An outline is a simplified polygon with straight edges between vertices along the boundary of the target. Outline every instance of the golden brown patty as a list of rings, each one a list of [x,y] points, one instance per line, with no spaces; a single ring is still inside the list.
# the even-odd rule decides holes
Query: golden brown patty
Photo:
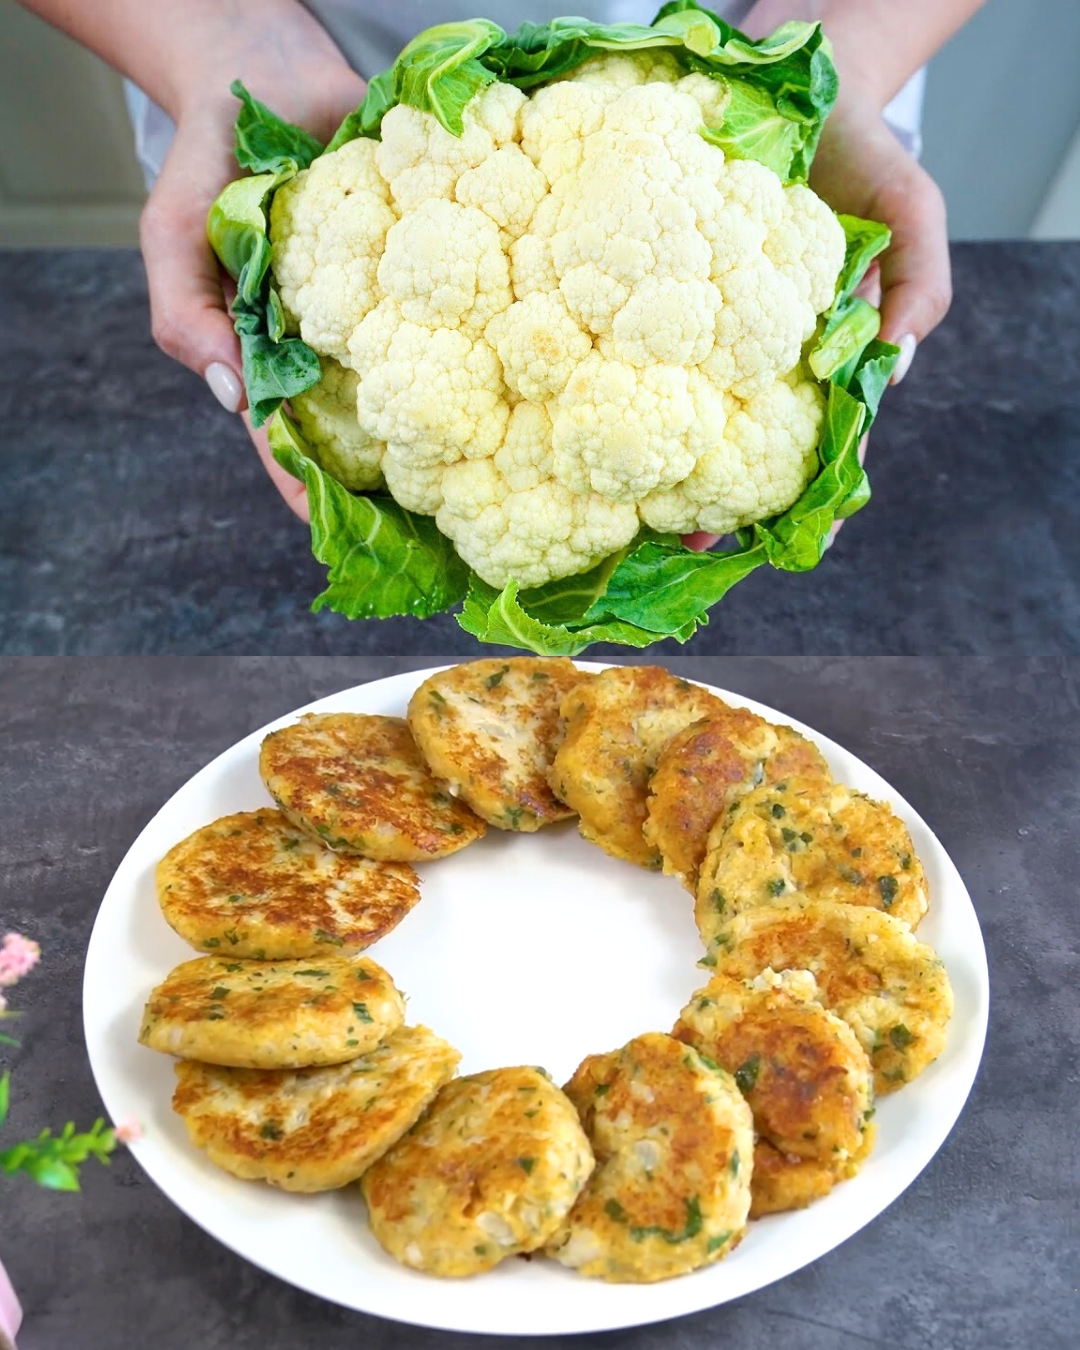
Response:
[[[783,1154],[762,1138],[755,1143],[751,1194],[750,1219],[758,1219],[768,1214],[804,1208],[828,1194],[838,1182],[855,1175],[873,1146],[873,1129],[867,1131],[862,1151],[839,1166],[826,1161]]]
[[[731,1072],[752,1109],[756,1132],[784,1155],[821,1163],[836,1180],[852,1174],[853,1163],[867,1152],[873,1096],[871,1067],[866,1054],[848,1024],[817,1002],[814,977],[806,971],[785,971],[781,976],[768,969],[755,980],[745,981],[721,974],[692,996],[672,1034]]]
[[[645,839],[662,853],[664,873],[677,876],[692,893],[696,890],[698,874],[712,826],[739,798],[761,783],[777,783],[792,775],[818,778],[825,783],[832,782],[828,767],[818,748],[788,726],[771,724],[749,710],[725,706],[721,710],[697,722],[674,736],[661,751],[649,786],[648,817],[644,827]]]
[[[792,779],[763,785],[744,796],[713,827],[699,877],[695,911],[699,929],[706,944],[735,916],[755,906],[773,904],[796,893],[808,900],[822,900],[880,909],[915,926],[927,908],[927,882],[904,823],[886,806],[840,784],[823,784],[820,779]]]
[[[537,1250],[552,1235],[578,1195],[593,1167],[593,1155],[572,1104],[543,1071],[528,1066],[489,1071],[453,1081],[441,1090],[425,1117],[365,1175],[362,1184],[374,1236],[391,1255],[408,1266],[441,1276],[460,1277],[488,1270],[510,1255]]]
[[[412,861],[434,859],[453,853],[483,835],[487,826],[428,771],[404,718],[345,713],[305,715],[296,723],[265,737],[260,754],[260,772],[266,787],[287,817],[335,850],[382,860]]]
[[[433,774],[449,783],[478,815],[500,829],[533,831],[574,814],[552,792],[546,779],[565,727],[559,710],[564,695],[583,679],[570,659],[522,657],[481,660],[458,665],[430,677],[417,688],[408,707],[408,724]]]
[[[227,816],[199,829],[171,849],[157,866],[157,894],[166,922],[197,950],[229,952],[230,956],[270,960],[314,956],[333,948],[341,953],[361,951],[391,931],[418,901],[418,877],[407,863],[381,863],[329,851],[273,808]]]
[[[918,941],[903,922],[868,907],[817,902],[749,910],[721,931],[707,959],[716,961],[716,973],[740,979],[752,979],[765,970],[806,969],[814,973],[821,1002],[845,1020],[852,1028],[873,1064],[876,1090],[880,1095],[896,1089],[922,1072],[943,1050],[954,999],[945,967],[931,947]]]
[[[404,1021],[404,1000],[387,973],[372,960],[324,955],[318,958],[269,962],[203,957],[180,964],[151,994],[145,1008],[139,1036],[140,1043],[159,1051],[218,1065],[257,1068],[294,1068],[341,1063],[369,1051]]]
[[[749,1208],[753,1131],[750,1111],[730,1075],[703,1060],[695,1050],[665,1035],[650,1033],[634,1039],[620,1051],[587,1057],[564,1089],[577,1108],[596,1157],[596,1171],[547,1249],[554,1258],[586,1275],[614,1282],[652,1282],[685,1273],[724,1257],[742,1237]]]
[[[651,665],[608,668],[575,688],[563,699],[562,712],[568,727],[551,769],[550,783],[557,796],[580,814],[580,833],[615,856],[657,870],[661,865],[660,853],[643,838],[642,827],[646,819],[649,777],[660,753],[673,736],[698,719],[726,708],[722,701],[696,685]]]
[[[425,1026],[398,1029],[380,1046],[360,1058],[339,1065],[293,1071],[266,1071],[226,1068],[189,1061],[177,1063],[173,1109],[183,1117],[194,1145],[205,1149],[211,1161],[240,1178],[264,1180],[289,1191],[312,1192],[341,1187],[354,1181],[413,1125],[441,1086],[450,1079],[461,1056]]]

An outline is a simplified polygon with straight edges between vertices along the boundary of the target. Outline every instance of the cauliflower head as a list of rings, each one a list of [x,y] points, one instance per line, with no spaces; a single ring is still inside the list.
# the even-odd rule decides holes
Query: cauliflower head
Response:
[[[814,474],[824,399],[802,357],[831,302],[845,257],[845,233],[835,214],[805,185],[787,186],[764,164],[730,157],[700,134],[724,104],[724,83],[690,74],[662,52],[596,57],[528,96],[508,83],[491,82],[464,106],[462,135],[452,135],[431,114],[400,104],[384,115],[380,141],[357,139],[317,159],[278,190],[270,213],[273,267],[289,332],[299,334],[323,359],[323,382],[293,405],[322,466],[349,488],[385,487],[407,509],[429,515],[484,582],[533,586],[585,570],[632,540],[643,522],[661,531],[728,533],[792,506]]]

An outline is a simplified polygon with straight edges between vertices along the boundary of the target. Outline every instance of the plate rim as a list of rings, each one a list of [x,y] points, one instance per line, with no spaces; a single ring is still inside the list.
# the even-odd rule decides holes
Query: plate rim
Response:
[[[978,945],[967,952],[968,972],[975,975],[976,1005],[966,1009],[967,1054],[955,1068],[946,1111],[936,1116],[932,1130],[923,1130],[933,1141],[919,1149],[920,1161],[884,1202],[845,1228],[842,1236],[800,1252],[780,1275],[766,1271],[719,1298],[689,1278],[647,1284],[613,1286],[627,1292],[626,1305],[643,1302],[642,1291],[660,1306],[654,1312],[644,1307],[628,1308],[626,1315],[581,1318],[556,1326],[497,1328],[423,1312],[427,1301],[421,1297],[409,1309],[368,1308],[287,1273],[250,1253],[198,1216],[168,1171],[142,1139],[127,1147],[155,1187],[192,1222],[239,1257],[282,1282],[347,1309],[401,1324],[478,1335],[514,1335],[525,1336],[587,1334],[655,1324],[723,1305],[787,1278],[846,1242],[890,1208],[932,1162],[952,1132],[969,1099],[983,1059],[989,1016],[989,971],[981,925],[968,888],[948,851],[923,817],[874,767],[833,739],[782,711],[748,696],[681,673],[677,676],[718,695],[724,700],[782,722],[812,739],[827,755],[838,750],[888,789],[889,799],[907,826],[923,830],[968,908]],[[128,890],[126,873],[139,849],[180,797],[201,779],[212,779],[229,761],[258,744],[267,733],[327,704],[393,684],[417,685],[433,674],[466,662],[445,663],[400,671],[329,693],[296,707],[239,738],[210,759],[180,784],[151,816],[125,850],[99,903],[85,957],[82,984],[82,1024],[91,1071],[104,1106],[114,1120],[111,1082],[102,1082],[107,1067],[93,1048],[101,1033],[90,1017],[104,934],[101,918],[114,895]],[[575,660],[575,665],[586,674],[626,663]],[[467,1283],[442,1281],[418,1274],[436,1288]],[[682,1290],[690,1295],[681,1299],[666,1292]],[[595,1280],[584,1285],[613,1288]]]

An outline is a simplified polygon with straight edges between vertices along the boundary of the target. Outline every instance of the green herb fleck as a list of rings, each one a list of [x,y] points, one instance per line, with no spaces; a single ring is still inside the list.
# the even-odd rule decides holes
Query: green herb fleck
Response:
[[[229,903],[239,903],[244,897],[240,894],[233,893],[226,898]]]
[[[242,970],[242,963],[236,962],[226,964],[224,968],[227,973],[235,973]]]
[[[899,1050],[903,1049],[911,1045],[916,1038],[904,1024],[897,1024],[890,1029],[889,1033],[889,1038],[893,1046]]]
[[[301,841],[300,837],[288,837],[282,841],[282,849],[289,851],[293,851],[300,847]]]
[[[210,993],[208,997],[212,1000],[218,1000],[223,999],[229,995],[230,991],[227,987],[218,985]]]
[[[878,877],[878,886],[884,908],[887,909],[891,908],[899,889],[899,883],[896,877],[888,875]]]
[[[602,1083],[596,1085],[594,1089],[594,1095],[598,1097],[606,1095],[610,1091],[611,1083]]]
[[[851,848],[850,853],[853,858],[859,858],[863,855],[863,850],[861,846]]]
[[[905,870],[910,870],[912,863],[912,857],[910,853],[904,853],[900,858],[901,867]]]
[[[224,931],[224,937],[228,940],[231,945],[237,945],[241,940],[235,928]]]
[[[784,842],[790,844],[799,839],[796,830],[786,826],[781,828],[781,834]]]
[[[521,821],[523,814],[523,808],[517,807],[507,807],[505,811],[505,815],[510,825],[512,830],[519,830]]]
[[[545,681],[550,678],[548,673],[539,671],[534,673],[530,676],[533,681]]]
[[[295,972],[296,976],[323,978],[329,974],[329,971],[321,969],[308,969]]]
[[[803,843],[808,845],[813,842],[813,836],[810,832],[802,831],[799,837]]]
[[[355,978],[362,981],[369,981],[373,978],[371,974],[361,966],[355,972]]]
[[[437,689],[432,688],[429,692],[431,700],[436,703],[442,705],[446,705],[446,700]]]
[[[729,1170],[732,1177],[736,1177],[739,1171],[740,1161],[738,1150],[734,1150],[729,1165]]]
[[[220,940],[217,938],[206,939],[204,944],[206,948],[218,948],[220,945]]]
[[[488,1249],[485,1245],[474,1245],[474,1252],[477,1256],[484,1257],[487,1255]]]
[[[632,1227],[629,1232],[633,1241],[641,1241],[650,1236],[657,1236],[670,1245],[675,1245],[696,1237],[700,1233],[703,1223],[699,1200],[696,1196],[685,1201],[686,1217],[684,1230],[675,1233],[656,1226]]]
[[[536,1161],[535,1157],[518,1157],[517,1163],[527,1175],[531,1175]]]
[[[759,1052],[754,1052],[736,1071],[734,1075],[738,1087],[744,1095],[748,1093],[755,1087],[760,1069],[760,1056]]]
[[[213,1005],[207,1015],[206,1020],[211,1020],[213,1021],[226,1019],[226,1014],[223,1008],[219,1005]]]
[[[839,867],[839,873],[842,879],[853,885],[863,885],[865,882],[865,877],[860,871],[843,866]]]
[[[781,878],[775,878],[767,883],[766,888],[770,896],[777,897],[784,893],[785,887],[785,881]]]
[[[717,959],[714,953],[708,953],[697,962],[698,965],[702,967],[715,967],[717,963]]]
[[[464,826],[457,822],[451,822],[445,831],[453,835],[460,835],[464,833]]]
[[[359,1044],[358,1039],[352,1038],[346,1040],[345,1044],[349,1047],[353,1047]]]
[[[628,1217],[625,1211],[621,1205],[616,1199],[612,1198],[607,1201],[604,1207],[605,1212],[609,1218],[618,1223],[624,1223],[628,1222]]]
[[[314,935],[317,942],[326,943],[336,946],[343,946],[343,939],[333,935],[320,928],[317,928]]]
[[[509,665],[504,665],[501,669],[488,677],[485,682],[488,689],[494,689],[499,685],[509,670]]]
[[[716,1235],[709,1239],[706,1250],[709,1256],[727,1244],[733,1234],[730,1230]]]
[[[710,898],[718,914],[723,914],[726,909],[726,898],[718,888],[714,888],[711,893]]]
[[[283,1137],[283,1130],[276,1122],[268,1121],[263,1123],[260,1129],[260,1134],[262,1138],[275,1141],[280,1141]]]
[[[781,803],[773,803],[771,807],[771,813],[774,819],[778,819],[783,818],[786,814],[786,809]]]
[[[352,1006],[355,1014],[360,1021],[366,1023],[373,1023],[374,1020],[368,1010],[365,1003],[361,1002],[354,1002]]]

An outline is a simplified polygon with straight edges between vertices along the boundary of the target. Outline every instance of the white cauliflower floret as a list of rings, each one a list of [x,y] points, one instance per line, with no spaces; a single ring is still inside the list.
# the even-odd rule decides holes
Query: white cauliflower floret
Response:
[[[579,571],[631,541],[642,521],[664,531],[725,533],[792,505],[813,472],[823,404],[820,388],[802,374],[803,345],[833,298],[844,255],[844,232],[830,209],[805,186],[787,187],[761,164],[728,158],[700,132],[721,123],[729,87],[700,73],[686,75],[669,51],[600,55],[532,95],[495,81],[465,105],[462,137],[451,136],[432,115],[398,105],[383,118],[380,142],[359,139],[320,159],[279,191],[272,207],[273,266],[288,321],[326,359],[322,385],[293,402],[305,436],[328,471],[354,487],[376,482],[380,469],[390,492],[406,509],[433,516],[464,559],[493,586],[514,577],[524,588]]]
[[[798,499],[817,467],[816,445],[825,402],[818,386],[812,382],[779,380],[743,404],[736,404],[687,478],[670,491],[652,493],[641,504],[641,517],[656,530],[684,533],[700,530],[722,535],[787,509]]]
[[[785,188],[785,208],[781,222],[769,232],[763,245],[765,254],[796,286],[800,299],[807,308],[810,325],[803,337],[813,332],[816,315],[831,304],[836,286],[836,279],[844,262],[846,243],[843,228],[833,211],[810,189],[799,183]]]
[[[510,388],[526,399],[541,402],[561,393],[574,370],[591,350],[591,342],[570,315],[560,294],[533,293],[490,320],[485,337],[495,348],[502,364],[505,379]]]
[[[426,328],[402,319],[392,338],[385,360],[370,367],[362,378],[358,402],[359,421],[366,431],[387,443],[403,463],[423,466],[452,463],[463,455],[480,459],[493,454],[501,442],[510,411],[504,399],[499,359],[487,341],[471,338],[459,330]]]
[[[347,362],[349,334],[381,296],[375,276],[386,236],[396,219],[387,201],[388,191],[374,164],[375,144],[364,139],[350,142],[334,154],[321,157],[276,192],[271,206],[270,235],[274,250],[274,272],[290,328],[318,351]]]
[[[322,380],[311,389],[291,399],[290,404],[293,415],[313,456],[323,469],[346,487],[355,491],[372,490],[382,485],[381,463],[386,445],[369,436],[360,426],[357,419],[358,376],[329,357],[321,357]]]
[[[630,542],[640,526],[635,506],[615,503],[594,494],[575,494],[551,477],[551,427],[544,408],[525,401],[514,408],[504,444],[494,460],[463,461],[445,470],[442,483],[444,501],[435,519],[440,530],[453,540],[460,555],[488,583],[501,588],[512,577],[523,587],[543,584],[553,575],[569,575],[583,570]]]
[[[553,436],[555,477],[575,492],[596,491],[614,501],[634,502],[656,488],[672,486],[690,472],[695,459],[685,440],[694,418],[694,405],[688,387],[688,373],[683,367],[654,365],[641,370],[592,351],[577,368],[557,402]]]
[[[388,296],[398,302],[402,316],[410,322],[433,328],[462,328],[471,333],[480,333],[490,318],[512,302],[508,262],[502,248],[498,227],[482,210],[436,198],[420,205],[389,229],[377,279]]]
[[[516,145],[507,145],[498,149],[480,165],[463,173],[456,183],[455,193],[456,201],[482,210],[514,239],[524,233],[539,203],[547,194],[549,185],[546,177]]]
[[[461,174],[483,163],[496,149],[515,140],[518,134],[518,117],[526,96],[509,84],[493,83],[484,88],[466,105],[463,115],[463,135],[457,138],[438,123],[434,116],[401,104],[388,111],[382,121],[380,141],[375,152],[375,162],[389,186],[393,201],[403,213],[434,197],[451,198]]]

